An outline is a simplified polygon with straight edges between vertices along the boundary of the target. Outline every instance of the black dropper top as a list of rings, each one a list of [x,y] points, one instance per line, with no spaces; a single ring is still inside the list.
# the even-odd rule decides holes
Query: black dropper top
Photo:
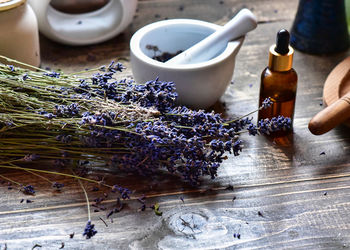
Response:
[[[280,54],[283,55],[287,54],[289,51],[289,46],[290,36],[289,32],[285,29],[281,29],[277,34],[276,44],[275,51]]]

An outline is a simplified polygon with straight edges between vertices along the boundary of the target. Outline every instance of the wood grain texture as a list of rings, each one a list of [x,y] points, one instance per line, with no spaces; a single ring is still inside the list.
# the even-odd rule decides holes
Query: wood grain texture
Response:
[[[103,204],[108,210],[92,213],[92,220],[99,232],[91,240],[85,240],[81,235],[87,220],[87,214],[83,194],[77,182],[69,179],[44,175],[49,178],[65,183],[65,187],[61,193],[53,192],[49,184],[38,177],[19,172],[0,171],[1,174],[24,183],[34,183],[38,190],[34,197],[24,196],[16,190],[8,190],[6,184],[0,185],[0,249],[23,249],[30,249],[37,243],[44,249],[59,249],[63,241],[66,249],[217,249],[350,249],[350,134],[348,128],[339,127],[322,136],[313,136],[307,129],[308,121],[321,109],[323,83],[332,69],[347,56],[349,52],[328,56],[316,56],[304,54],[296,51],[294,65],[299,77],[294,127],[294,134],[285,140],[273,141],[268,138],[243,136],[245,147],[241,155],[237,157],[230,156],[219,171],[219,177],[213,181],[204,179],[201,188],[192,188],[175,177],[162,174],[151,179],[139,177],[97,173],[90,177],[104,177],[109,184],[118,183],[136,191],[125,209],[112,216],[113,224],[105,215],[116,203],[114,195],[109,195]],[[227,115],[234,116],[242,115],[256,108],[258,104],[260,74],[267,64],[269,46],[275,42],[275,33],[281,28],[291,28],[298,0],[141,0],[133,24],[121,35],[102,44],[82,47],[70,47],[57,44],[41,37],[42,66],[62,69],[69,72],[96,67],[118,57],[128,67],[129,51],[128,42],[132,34],[143,25],[165,18],[194,18],[223,24],[242,7],[248,7],[258,16],[259,26],[255,31],[249,33],[237,58],[233,83],[221,99],[226,103]],[[136,198],[146,194],[148,206],[158,202],[163,215],[157,217],[151,209],[141,212],[137,211],[140,205]],[[102,189],[98,192],[89,192],[91,201],[108,190]],[[120,77],[132,75],[129,67]],[[31,199],[33,203],[20,203],[22,198]],[[233,190],[226,190],[227,185],[233,185]],[[68,235],[74,232],[75,236],[71,240]],[[99,218],[106,220],[107,228]],[[86,184],[89,191],[94,185]]]

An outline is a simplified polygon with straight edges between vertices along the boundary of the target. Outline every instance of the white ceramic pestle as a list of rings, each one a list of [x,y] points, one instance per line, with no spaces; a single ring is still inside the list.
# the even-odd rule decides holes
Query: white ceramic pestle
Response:
[[[213,33],[198,43],[176,56],[164,63],[167,65],[175,65],[190,64],[202,62],[207,61],[213,58],[217,55],[226,47],[228,42],[233,40],[244,35],[248,32],[256,28],[257,24],[256,18],[250,10],[246,9],[242,9],[239,13],[219,30]]]

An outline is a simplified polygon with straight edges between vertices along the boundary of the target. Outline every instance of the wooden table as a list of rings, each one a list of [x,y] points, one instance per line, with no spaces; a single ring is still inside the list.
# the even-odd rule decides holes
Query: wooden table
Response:
[[[46,182],[27,173],[0,171],[13,179],[34,183],[38,191],[34,197],[27,197],[16,190],[8,190],[6,184],[0,185],[0,249],[30,249],[37,244],[43,249],[58,249],[64,245],[65,249],[156,249],[217,249],[221,248],[254,249],[258,248],[333,249],[350,248],[350,137],[349,128],[340,127],[322,136],[313,136],[307,129],[308,122],[321,108],[323,83],[333,67],[347,56],[348,52],[327,56],[313,56],[296,51],[293,65],[299,76],[299,80],[293,138],[278,144],[265,137],[243,137],[246,146],[239,157],[230,156],[220,169],[218,178],[213,181],[205,179],[201,187],[193,188],[174,177],[156,176],[152,179],[129,176],[125,177],[106,175],[106,179],[110,184],[119,183],[137,191],[122,212],[112,215],[113,223],[105,215],[117,202],[110,195],[103,204],[108,210],[92,213],[92,220],[99,233],[88,241],[81,235],[87,220],[87,212],[83,193],[76,181],[65,178],[55,178],[67,185],[61,193],[54,192]],[[297,8],[297,0],[141,0],[133,23],[124,33],[109,41],[98,45],[81,47],[70,47],[57,44],[41,36],[42,67],[60,68],[68,72],[104,64],[116,58],[129,67],[129,49],[128,43],[131,36],[137,29],[149,23],[166,18],[193,18],[223,24],[241,8],[248,7],[258,16],[259,27],[248,35],[237,58],[233,84],[228,90],[223,99],[228,109],[228,114],[234,116],[241,115],[256,108],[259,89],[260,73],[267,64],[269,46],[275,42],[275,33],[281,28],[290,28]],[[158,202],[163,215],[157,217],[152,209],[138,213],[140,204],[135,198],[146,194],[148,206]],[[102,196],[106,189],[96,192],[89,192],[90,200]],[[20,203],[22,198],[31,199],[34,203]],[[128,68],[120,77],[132,74]],[[86,184],[89,191],[94,185]],[[68,236],[74,232],[74,239]],[[101,219],[105,220],[107,227]]]

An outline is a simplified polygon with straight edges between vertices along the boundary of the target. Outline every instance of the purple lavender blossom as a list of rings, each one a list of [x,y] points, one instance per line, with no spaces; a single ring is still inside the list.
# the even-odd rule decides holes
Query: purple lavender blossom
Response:
[[[56,182],[55,181],[52,185],[52,189],[53,188],[59,191],[64,187],[64,184]]]
[[[267,108],[271,107],[271,105],[275,102],[272,101],[270,97],[266,98],[262,103],[262,107],[263,109],[267,109]]]
[[[258,130],[257,126],[251,123],[251,124],[248,125],[247,129],[249,133],[249,135],[250,135],[254,136],[258,134]]]
[[[289,117],[279,116],[278,117],[274,117],[270,119],[266,118],[259,121],[258,122],[258,128],[260,133],[265,134],[270,134],[270,133],[282,130],[287,130],[291,128],[292,124],[291,120]]]
[[[48,76],[54,78],[60,78],[60,73],[53,71],[51,72],[42,74],[45,76]]]
[[[40,155],[36,154],[28,154],[24,156],[23,160],[26,161],[34,161],[40,159]]]
[[[122,199],[130,199],[130,196],[129,196],[132,192],[132,191],[126,188],[120,187],[122,186],[114,185],[112,189],[112,192],[120,191],[119,192],[121,195]]]
[[[5,126],[10,127],[11,127],[15,125],[14,123],[10,121],[6,121],[5,124]]]
[[[86,239],[89,239],[94,236],[97,232],[94,227],[96,225],[92,224],[91,225],[91,221],[89,219],[84,230],[83,235],[84,236],[86,236]]]
[[[240,154],[238,153],[242,151],[242,140],[239,139],[235,141],[233,145],[233,152],[235,156],[237,156]]]
[[[12,65],[8,65],[9,68],[11,72],[14,72],[15,71],[15,67]]]
[[[76,103],[72,103],[68,105],[55,105],[55,112],[57,117],[75,117],[79,115],[80,109],[79,105]]]
[[[62,143],[67,144],[71,143],[73,137],[71,136],[73,135],[65,135],[64,134],[56,136],[56,140],[62,142]]]
[[[26,72],[22,77],[23,82],[24,81],[28,79],[31,79]]]
[[[35,194],[35,190],[33,186],[31,185],[26,185],[28,186],[23,186],[22,189],[21,189],[24,194],[33,195]]]
[[[57,117],[57,116],[51,113],[48,113],[44,114],[45,117],[49,119],[52,119]]]
[[[177,98],[177,94],[175,90],[175,84],[172,82],[165,82],[159,81],[159,78],[154,79],[156,80],[149,81],[144,84],[137,85],[133,84],[128,84],[125,92],[119,97],[115,100],[125,103],[137,103],[146,108],[154,107],[162,113],[168,112],[175,107],[176,102]]]
[[[107,69],[108,69],[109,72],[113,72],[114,73],[119,72],[123,72],[121,71],[125,69],[125,68],[120,62],[116,62],[116,64],[113,60],[109,65]]]

